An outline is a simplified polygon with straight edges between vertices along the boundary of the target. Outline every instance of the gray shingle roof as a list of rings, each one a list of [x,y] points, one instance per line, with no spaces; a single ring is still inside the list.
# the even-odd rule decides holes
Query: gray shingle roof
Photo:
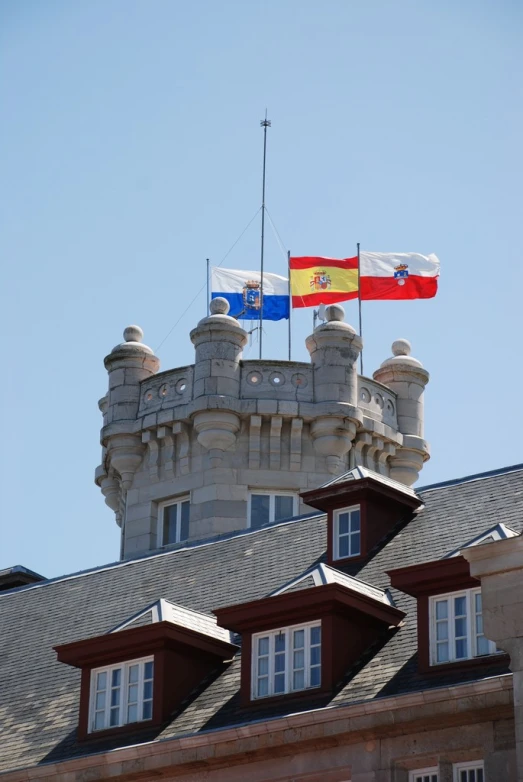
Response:
[[[125,738],[76,744],[80,671],[57,662],[53,646],[105,633],[162,598],[208,616],[212,609],[264,597],[324,560],[326,543],[325,517],[316,515],[230,536],[204,544],[192,546],[0,593],[2,632],[0,636],[0,771],[55,761],[126,744]],[[345,568],[345,572],[383,591],[390,586],[386,570],[442,557],[501,522],[519,533],[523,528],[523,465],[486,475],[418,490],[425,507],[402,522],[364,561]],[[328,705],[334,706],[377,697],[464,681],[484,675],[488,670],[421,676],[416,673],[416,602],[407,595],[391,589],[396,606],[407,613],[404,624],[397,630],[387,632],[347,675]],[[251,712],[239,708],[239,655],[233,663],[217,670],[158,732],[127,738],[127,743],[175,736],[268,718],[309,707],[282,698],[280,704]]]

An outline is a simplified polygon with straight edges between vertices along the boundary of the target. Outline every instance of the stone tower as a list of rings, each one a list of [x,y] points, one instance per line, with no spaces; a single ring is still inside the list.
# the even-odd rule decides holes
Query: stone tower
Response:
[[[122,529],[122,559],[191,540],[197,540],[307,512],[298,495],[359,464],[412,486],[430,452],[423,436],[423,392],[430,375],[411,354],[407,340],[397,340],[392,347],[393,356],[385,361],[371,379],[358,375],[356,368],[363,341],[345,320],[341,305],[326,307],[326,320],[305,341],[312,363],[241,359],[248,335],[236,320],[228,315],[229,303],[219,298],[211,301],[211,315],[201,320],[190,335],[195,348],[195,364],[158,373],[159,360],[143,342],[142,330],[135,326],[126,328],[123,341],[104,360],[109,376],[109,393],[98,402],[104,417],[101,433],[102,461],[94,477]]]

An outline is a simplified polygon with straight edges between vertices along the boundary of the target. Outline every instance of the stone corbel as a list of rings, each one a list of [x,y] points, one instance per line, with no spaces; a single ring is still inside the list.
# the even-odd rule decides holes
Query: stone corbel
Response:
[[[250,418],[249,441],[249,469],[259,469],[260,465],[261,441],[261,432],[262,418],[258,415],[251,415]]]
[[[290,446],[290,471],[301,471],[302,447],[302,440],[303,420],[300,418],[294,418],[291,423]]]
[[[357,438],[353,446],[354,456],[354,466],[365,466],[365,460],[364,449],[372,445],[372,436],[367,432],[363,432],[358,434]]]
[[[171,427],[161,426],[157,430],[156,435],[159,441],[161,441],[161,451],[160,462],[163,468],[163,472],[166,479],[172,479],[175,475],[175,441],[173,432]]]
[[[142,432],[142,442],[148,446],[148,466],[150,478],[153,482],[157,482],[159,479],[159,444],[156,437],[156,433],[150,430]]]
[[[190,471],[190,439],[188,425],[181,421],[173,423],[172,431],[176,438],[178,451],[179,470],[182,475],[187,475]]]
[[[281,432],[283,419],[282,416],[272,416],[270,428],[270,447],[269,451],[270,455],[270,459],[269,463],[270,469],[279,469],[281,461]]]
[[[337,474],[343,470],[342,458],[351,450],[352,442],[356,435],[356,423],[351,420],[334,416],[322,416],[312,422],[310,429],[315,450],[325,458],[327,468],[330,473]]]
[[[378,463],[378,472],[385,476],[389,476],[389,462],[388,464],[389,457],[394,456],[396,451],[396,447],[393,443],[389,442],[385,442],[382,450],[379,454],[377,459]]]
[[[371,443],[367,450],[366,457],[366,462],[365,466],[370,469],[376,472],[378,471],[378,462],[379,456],[384,446],[384,441],[380,438],[376,437],[372,437]]]

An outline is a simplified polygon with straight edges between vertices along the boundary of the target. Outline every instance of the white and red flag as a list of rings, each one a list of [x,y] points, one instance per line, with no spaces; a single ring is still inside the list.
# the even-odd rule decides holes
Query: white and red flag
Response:
[[[361,251],[359,267],[359,295],[361,300],[399,300],[435,297],[437,291],[440,266],[439,260],[434,253],[427,256],[416,253],[385,253]]]

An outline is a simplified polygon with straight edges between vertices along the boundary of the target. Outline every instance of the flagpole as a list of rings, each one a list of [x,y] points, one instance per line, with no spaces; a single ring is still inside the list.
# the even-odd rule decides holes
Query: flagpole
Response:
[[[292,306],[291,287],[290,264],[290,250],[287,254],[288,266],[288,295],[289,307],[288,330],[288,360],[291,361],[291,322]]]
[[[360,244],[358,241],[357,246],[358,270],[358,298],[359,320],[359,334],[362,339],[362,303],[361,298],[360,275]],[[363,375],[363,346],[360,355],[360,374]]]
[[[262,193],[261,240],[260,275],[260,303],[259,348],[259,358],[262,359],[263,331],[263,284],[264,262],[264,236],[265,214],[265,191],[266,169],[266,154],[267,128],[271,126],[271,122],[267,118],[267,109],[264,120],[260,121],[260,125],[264,130],[263,157]]]
[[[206,260],[206,287],[207,309],[207,316],[211,315],[210,314],[210,284],[209,280],[210,268],[210,262],[208,257]]]

